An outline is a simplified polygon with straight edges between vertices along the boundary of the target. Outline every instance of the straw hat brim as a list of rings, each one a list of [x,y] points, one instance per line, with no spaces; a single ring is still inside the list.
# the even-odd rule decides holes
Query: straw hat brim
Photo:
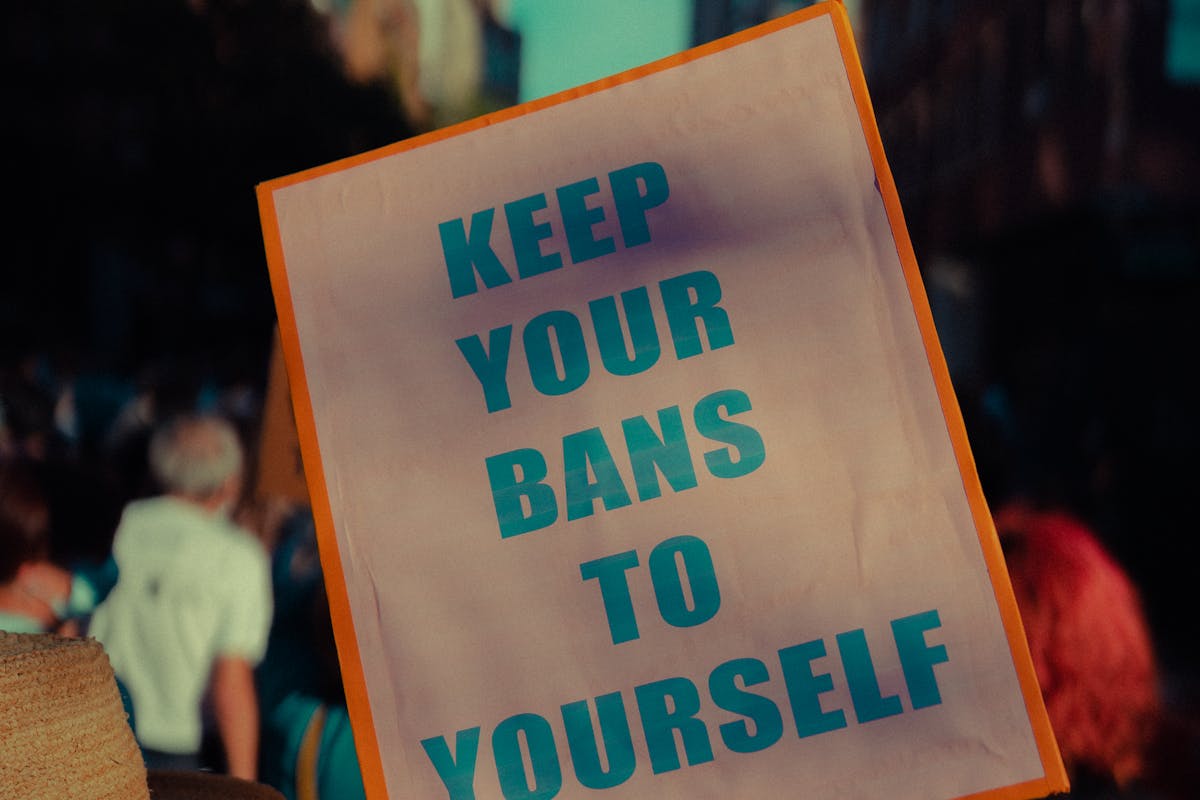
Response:
[[[27,800],[59,800],[66,797],[85,797],[97,800],[146,800],[146,773],[141,754],[128,723],[108,657],[98,642],[43,634],[0,633],[0,797]]]
[[[149,769],[147,775],[151,800],[284,800],[284,796],[278,791],[266,785],[212,773],[189,771]]]
[[[0,633],[0,797],[27,800],[57,800],[68,797],[96,800],[244,800],[285,800],[280,791],[266,785],[218,774],[193,771],[146,769],[119,695],[117,683],[106,652],[98,641],[45,634]]]

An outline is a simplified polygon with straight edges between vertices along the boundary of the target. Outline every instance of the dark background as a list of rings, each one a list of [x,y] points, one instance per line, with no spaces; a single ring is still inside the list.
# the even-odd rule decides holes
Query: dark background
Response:
[[[985,492],[993,508],[1017,497],[1074,510],[1100,534],[1142,589],[1177,701],[1195,708],[1199,654],[1191,612],[1196,607],[1193,500],[1200,477],[1200,395],[1193,374],[1200,337],[1200,98],[1195,49],[1180,48],[1176,36],[1200,28],[1196,4],[1160,2],[1011,2],[1002,4],[873,0],[864,4],[860,33],[875,108],[971,439]]]
[[[1183,26],[1182,3],[1129,0],[986,3],[961,0],[866,0],[858,6],[858,33],[872,98],[989,501],[995,507],[1016,497],[1072,508],[1101,534],[1143,590],[1176,704],[1195,707],[1200,659],[1195,631],[1194,494],[1199,479],[1196,362],[1200,289],[1200,88],[1173,68],[1172,26]],[[234,385],[261,400],[274,321],[254,191],[257,183],[405,138],[415,132],[388,85],[346,81],[321,16],[304,3],[285,0],[67,2],[9,4],[3,30],[4,261],[0,269],[0,378],[47,388],[75,382],[83,452],[101,449],[105,424],[131,392],[151,382],[163,403]],[[799,4],[697,0],[697,43],[744,27]],[[512,81],[520,41],[493,26],[488,38],[492,80]],[[515,96],[512,85],[495,85],[493,97]]]

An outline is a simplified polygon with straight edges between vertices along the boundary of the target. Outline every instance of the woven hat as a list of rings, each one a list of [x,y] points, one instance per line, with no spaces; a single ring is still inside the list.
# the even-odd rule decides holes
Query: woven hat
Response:
[[[212,774],[146,770],[124,710],[112,668],[103,647],[93,639],[68,638],[49,634],[0,633],[0,800],[282,800],[282,795],[263,785]]]

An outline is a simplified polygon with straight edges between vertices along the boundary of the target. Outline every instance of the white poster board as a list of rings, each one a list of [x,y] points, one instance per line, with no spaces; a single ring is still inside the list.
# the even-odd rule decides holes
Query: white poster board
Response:
[[[865,798],[1039,797],[1066,785],[929,314],[842,6],[825,3],[745,33],[594,85],[260,186],[260,206],[303,449],[365,784],[374,798]]]

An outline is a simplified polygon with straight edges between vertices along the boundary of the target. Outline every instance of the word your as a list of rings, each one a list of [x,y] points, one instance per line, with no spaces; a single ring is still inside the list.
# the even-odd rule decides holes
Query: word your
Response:
[[[565,395],[583,386],[592,373],[582,322],[576,314],[566,310],[552,310],[535,316],[524,325],[521,338],[530,380],[537,391],[546,396]],[[629,376],[644,372],[658,362],[661,352],[659,332],[646,286],[620,293],[621,304],[627,323],[622,325],[615,296],[602,297],[587,303],[601,362],[610,375]],[[723,293],[717,277],[711,272],[697,271],[661,281],[657,286],[678,361],[704,353],[704,343],[699,325],[702,321],[710,351],[732,345],[734,340],[727,313],[719,304]],[[482,387],[488,414],[512,407],[508,373],[514,326],[508,325],[490,330],[486,348],[478,333],[455,341]]]
[[[478,292],[477,276],[488,289],[512,282],[512,275],[493,248],[491,240],[495,209],[489,208],[472,214],[469,233],[462,217],[442,222],[438,227],[452,295],[455,299]],[[646,211],[664,203],[670,194],[664,167],[654,162],[646,162],[610,172],[608,177],[624,247],[631,248],[651,241]],[[599,180],[593,177],[558,188],[555,192],[571,261],[576,264],[615,252],[617,248],[613,237],[595,238],[594,227],[605,220],[605,207],[588,204],[588,198],[600,192]],[[562,268],[564,264],[562,254],[555,252],[543,253],[541,242],[554,236],[552,222],[535,222],[534,213],[547,209],[546,194],[541,193],[506,203],[504,209],[518,278],[524,279]]]
[[[628,485],[600,428],[595,427],[562,436],[563,475],[561,483],[547,483],[549,470],[545,456],[535,448],[520,448],[488,457],[485,462],[501,536],[507,538],[548,527],[558,521],[561,492],[568,522],[595,514],[598,499],[606,511],[628,506],[633,502]],[[697,487],[697,474],[679,406],[673,406],[657,411],[658,429],[642,415],[622,420],[621,429],[638,501],[661,497],[660,473],[672,490],[678,492]],[[765,462],[765,448],[760,434],[752,427],[729,419],[752,410],[750,398],[741,390],[729,389],[712,393],[697,401],[691,417],[700,436],[727,446],[705,451],[702,457],[709,474],[719,478],[737,478],[751,473]]]
[[[730,659],[712,670],[703,686],[706,693],[689,677],[675,676],[633,687],[634,724],[627,703],[629,693],[620,691],[563,704],[554,722],[537,713],[519,713],[500,722],[491,733],[491,754],[501,791],[505,800],[549,800],[561,791],[564,781],[562,750],[568,752],[576,781],[588,789],[607,789],[626,783],[639,767],[633,743],[634,730],[639,731],[655,775],[713,761],[715,739],[731,754],[752,754],[785,742],[785,716],[773,699],[749,690],[780,679],[786,692],[792,737],[802,739],[848,727],[846,710],[823,708],[821,697],[835,689],[834,675],[818,666],[828,653],[825,639],[817,639],[779,650],[771,664],[752,657]],[[907,688],[907,708],[914,711],[942,703],[934,667],[950,660],[943,644],[928,645],[924,634],[941,626],[938,611],[931,610],[891,620],[892,638]],[[905,713],[906,705],[899,694],[883,696],[863,628],[837,634],[834,638],[856,723],[863,724]],[[453,752],[443,735],[420,742],[452,800],[474,800],[482,728],[477,726],[456,732]]]

